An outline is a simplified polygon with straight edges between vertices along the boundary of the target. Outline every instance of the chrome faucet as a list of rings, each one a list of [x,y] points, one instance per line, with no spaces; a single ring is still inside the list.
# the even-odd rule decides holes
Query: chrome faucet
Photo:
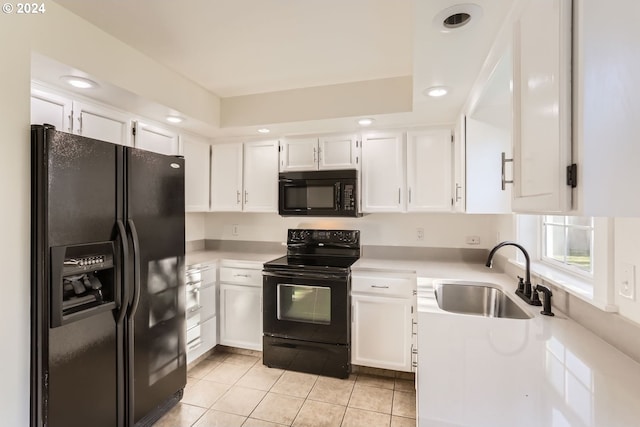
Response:
[[[533,291],[530,279],[530,258],[528,253],[524,247],[517,243],[509,241],[504,241],[495,246],[490,252],[486,264],[487,267],[492,268],[492,260],[497,250],[504,246],[513,246],[521,250],[525,258],[525,265],[526,269],[524,282],[520,276],[516,294],[526,302],[531,305],[541,306],[542,305],[537,292]]]

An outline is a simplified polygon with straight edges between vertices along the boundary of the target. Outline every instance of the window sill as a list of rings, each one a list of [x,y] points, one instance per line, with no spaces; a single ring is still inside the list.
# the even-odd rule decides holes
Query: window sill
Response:
[[[533,277],[537,277],[546,282],[561,289],[574,296],[604,310],[605,306],[601,307],[594,298],[593,288],[593,284],[589,281],[580,278],[574,275],[552,267],[540,262],[532,261],[531,266],[532,283]],[[524,264],[511,259],[508,259],[510,263],[524,270]]]

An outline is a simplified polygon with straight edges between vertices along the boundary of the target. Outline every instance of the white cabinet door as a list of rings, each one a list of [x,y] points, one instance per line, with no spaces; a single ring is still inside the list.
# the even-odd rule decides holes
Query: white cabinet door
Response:
[[[139,121],[135,123],[135,140],[134,147],[167,155],[181,155],[178,134],[165,128],[145,123]]]
[[[204,139],[189,135],[181,135],[181,141],[185,163],[185,210],[188,212],[204,212],[209,210],[209,201],[210,193],[209,188],[210,178],[209,174],[210,164],[210,144]]]
[[[352,363],[356,365],[373,367],[408,372],[412,370],[411,363],[412,337],[412,305],[410,300],[399,298],[390,298],[362,295],[352,295],[353,324],[352,333]]]
[[[132,126],[131,118],[127,114],[104,107],[87,103],[73,101],[73,113],[74,119],[73,132],[83,136],[113,143],[122,145],[131,146]]]
[[[572,5],[570,0],[528,0],[514,27],[513,105],[514,109],[513,142],[514,165],[513,210],[517,212],[531,212],[554,213],[565,212],[571,209],[571,189],[566,183],[566,168],[571,162],[571,41]]]
[[[405,159],[404,139],[401,131],[391,133],[375,133],[363,135],[362,144],[362,211],[366,213],[381,212],[400,212],[404,210],[405,202],[404,194],[405,190],[405,171],[404,167]]]
[[[511,135],[509,130],[485,121],[477,120],[471,117],[466,117],[466,212],[487,214],[511,212],[511,198],[512,186],[507,184],[503,188],[501,183],[502,175],[502,152],[507,159],[511,159]],[[511,163],[506,162],[504,166],[505,170],[504,176],[507,181],[512,175]]]
[[[220,287],[220,344],[247,349],[262,350],[262,287],[245,286],[222,283]]]
[[[243,148],[242,143],[235,143],[231,144],[213,144],[211,147],[211,211],[241,211],[243,192],[242,188],[243,162]]]
[[[244,211],[259,212],[278,212],[278,149],[279,143],[276,139],[271,141],[253,142],[244,144],[244,161],[243,173],[244,183],[243,206]]]
[[[36,88],[32,88],[31,93],[31,124],[49,124],[55,126],[56,130],[72,133],[72,100],[58,95],[48,93]]]
[[[454,212],[465,212],[466,207],[465,196],[466,189],[465,180],[466,159],[465,158],[465,148],[466,142],[465,137],[466,119],[465,115],[461,115],[459,118],[454,131],[454,143],[453,164],[454,170],[453,207]]]
[[[346,135],[338,135],[324,136],[319,138],[318,149],[318,165],[320,170],[341,169],[355,169],[359,167],[359,144],[357,135],[350,134]]]
[[[318,170],[318,138],[285,138],[281,141],[280,164],[280,171],[293,171]]]
[[[408,201],[407,210],[417,212],[450,212],[452,208],[452,136],[450,128],[434,130],[412,131],[407,133],[407,181]]]

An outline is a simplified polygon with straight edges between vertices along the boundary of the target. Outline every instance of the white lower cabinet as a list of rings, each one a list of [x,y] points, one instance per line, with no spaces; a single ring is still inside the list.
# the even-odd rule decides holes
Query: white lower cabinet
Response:
[[[217,343],[217,262],[209,262],[195,265],[187,266],[186,273],[186,332],[187,364],[192,362],[212,349]]]
[[[409,372],[413,371],[414,330],[416,274],[392,272],[358,272],[352,272],[352,364],[356,365]]]
[[[262,277],[261,273],[262,263],[238,262],[232,262],[222,261],[220,272],[220,344],[235,347],[254,350],[262,350]]]

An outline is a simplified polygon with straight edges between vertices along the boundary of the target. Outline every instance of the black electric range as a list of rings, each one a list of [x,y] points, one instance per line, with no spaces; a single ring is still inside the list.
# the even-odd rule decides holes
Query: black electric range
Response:
[[[358,230],[323,230],[289,229],[287,243],[287,255],[264,264],[263,277],[263,362],[267,366],[344,378],[350,374],[350,267],[360,257],[360,234]]]

